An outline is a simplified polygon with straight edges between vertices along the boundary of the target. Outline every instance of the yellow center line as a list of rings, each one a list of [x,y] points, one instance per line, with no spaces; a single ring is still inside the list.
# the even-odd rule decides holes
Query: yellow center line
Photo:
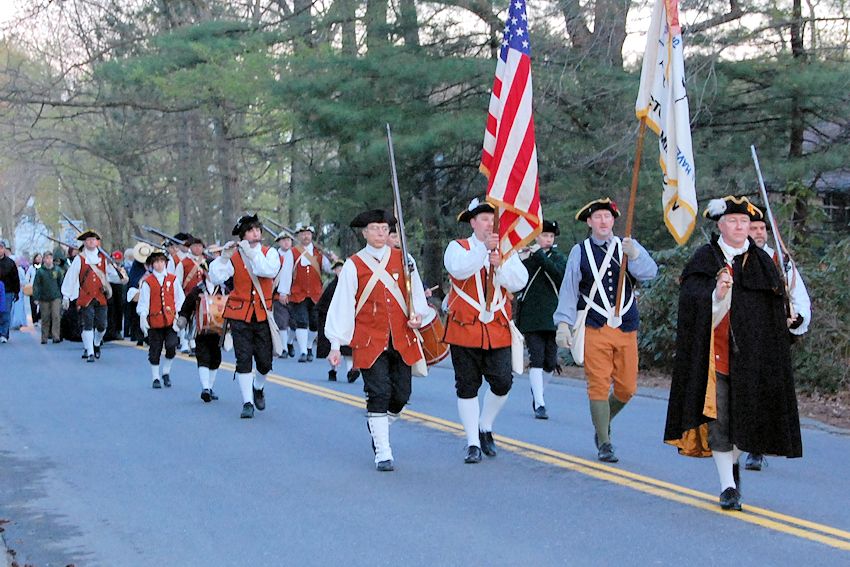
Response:
[[[641,492],[752,524],[826,545],[850,552],[850,532],[837,528],[747,504],[742,512],[731,512],[720,509],[716,496],[658,479],[600,463],[531,443],[501,435],[494,435],[503,449],[524,457],[632,489]],[[355,407],[366,409],[363,397],[276,374],[268,374],[266,380],[281,386]],[[463,427],[458,423],[427,414],[407,409],[400,418],[433,429],[453,434],[460,437],[464,436]],[[221,367],[235,372],[235,364],[222,362]],[[180,359],[195,363],[194,358],[179,354]],[[134,343],[116,340],[117,344],[136,347]]]

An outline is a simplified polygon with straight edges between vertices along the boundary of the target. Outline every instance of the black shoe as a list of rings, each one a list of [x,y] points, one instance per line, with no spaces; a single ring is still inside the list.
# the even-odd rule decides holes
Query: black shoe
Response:
[[[262,411],[264,410],[266,406],[265,402],[264,393],[264,389],[257,389],[252,386],[254,402],[254,404],[257,410]]]
[[[492,432],[487,432],[479,431],[479,440],[481,444],[481,451],[489,457],[494,457],[497,455],[495,443],[493,439]]]
[[[724,510],[728,510],[741,511],[742,509],[739,491],[735,488],[729,487],[722,492],[719,498],[720,507]]]
[[[482,462],[482,453],[480,448],[476,446],[468,446],[467,453],[464,462],[467,464],[474,464]]]
[[[611,463],[615,463],[619,460],[615,454],[613,447],[611,443],[603,443],[598,449],[598,460]]]
[[[100,359],[101,355],[101,347],[97,345],[95,345],[94,348],[94,356],[96,359]]]
[[[304,363],[308,362],[308,359],[306,354],[301,354],[298,359],[297,362],[300,363]]]
[[[755,453],[749,453],[747,457],[745,464],[746,470],[761,471],[763,467],[766,467],[767,465],[764,455]]]
[[[144,340],[137,340],[136,342],[136,346],[143,346],[144,344]]]
[[[243,403],[243,408],[240,417],[242,419],[249,419],[253,418],[254,414],[254,405],[249,402]]]
[[[40,344],[47,344],[47,340],[46,339],[42,339]]]
[[[93,355],[88,355],[87,359],[87,363],[91,363],[95,362],[95,356]]]
[[[332,382],[336,382],[337,380],[337,371],[334,369],[332,369],[328,371],[328,380]]]
[[[292,358],[296,357],[295,356],[294,344],[288,344],[287,347],[287,351],[288,357]]]
[[[210,399],[214,401],[218,400],[219,398],[214,391],[215,390],[210,389],[209,391],[210,395]]]
[[[154,379],[152,383],[152,388],[155,389],[161,389],[161,383],[159,379]]]
[[[203,389],[201,394],[200,396],[202,400],[206,403],[208,403],[212,400],[209,389]]]
[[[282,359],[286,359],[290,356],[287,350],[285,348],[278,357],[278,358]]]
[[[534,408],[534,414],[536,419],[548,420],[548,415],[545,406],[538,406]]]
[[[61,338],[57,339],[53,339],[53,344],[58,344],[63,342],[63,339]]]
[[[165,388],[171,388],[171,384],[170,375],[168,374],[163,374],[162,377],[163,384]]]
[[[89,355],[86,349],[84,349],[83,353],[81,358],[83,359],[87,359]]]
[[[360,376],[360,371],[356,369],[353,369],[347,372],[347,379],[348,383],[354,383]]]
[[[308,349],[307,352],[307,360],[311,362],[312,361],[314,360],[314,355],[313,357],[312,349]]]
[[[377,463],[376,466],[376,470],[382,472],[387,472],[394,471],[393,460],[385,460]]]

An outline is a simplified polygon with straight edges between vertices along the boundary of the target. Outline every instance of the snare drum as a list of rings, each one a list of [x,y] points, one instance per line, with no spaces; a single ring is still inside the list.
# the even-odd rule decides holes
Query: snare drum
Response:
[[[196,334],[222,334],[224,325],[224,319],[223,315],[228,296],[220,293],[212,294],[204,293],[200,295],[195,315],[195,320]]]
[[[431,366],[443,360],[449,353],[449,345],[442,341],[445,331],[444,323],[440,318],[435,310],[431,307],[431,313],[423,319],[423,326],[418,330],[422,338],[422,348],[425,359],[427,365]]]

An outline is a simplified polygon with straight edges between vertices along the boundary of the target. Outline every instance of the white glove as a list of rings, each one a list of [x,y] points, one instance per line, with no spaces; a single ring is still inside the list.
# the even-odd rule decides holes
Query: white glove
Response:
[[[179,325],[179,320],[175,319],[175,320],[172,325],[172,329],[177,333],[179,333],[181,331],[181,327]]]
[[[187,327],[189,321],[185,318],[187,317],[180,316],[176,319],[175,324],[177,328],[175,330],[179,329],[183,329]]]
[[[636,245],[634,239],[627,237],[622,240],[622,244],[623,252],[627,255],[630,260],[634,260],[639,256],[640,252]]]
[[[147,320],[147,316],[143,316],[145,317],[140,317],[140,328],[144,336],[146,337],[148,336],[149,326]]]
[[[223,249],[221,253],[221,257],[228,260],[232,257],[235,252],[235,247],[230,247]]]
[[[70,304],[70,299],[67,297],[63,297],[62,302],[62,308],[63,310],[67,310],[69,308]]]
[[[560,322],[558,325],[556,335],[556,344],[563,348],[570,348],[572,341],[572,336],[570,328],[568,323],[564,322]]]

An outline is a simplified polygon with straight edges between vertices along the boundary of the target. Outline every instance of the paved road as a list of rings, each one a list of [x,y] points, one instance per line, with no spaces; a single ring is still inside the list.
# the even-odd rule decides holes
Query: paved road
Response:
[[[229,371],[222,372],[216,388],[222,400],[203,405],[193,360],[175,361],[172,390],[152,390],[144,351],[128,345],[108,344],[98,364],[82,363],[79,343],[40,346],[33,333],[21,332],[0,349],[0,519],[7,519],[5,538],[21,564],[97,566],[319,565],[344,562],[348,565],[667,565],[790,564],[847,565],[850,560],[850,490],[850,435],[809,426],[804,431],[804,459],[771,459],[765,472],[744,474],[745,513],[721,513],[715,503],[718,491],[713,461],[682,458],[660,441],[666,405],[662,392],[650,391],[638,396],[614,423],[614,440],[622,461],[611,467],[596,462],[584,388],[579,380],[557,379],[547,389],[548,423],[532,419],[527,379],[520,377],[497,424],[501,454],[476,466],[465,465],[450,368],[435,368],[429,378],[416,379],[407,419],[393,426],[392,437],[397,469],[393,474],[375,472],[363,417],[362,384],[327,383],[325,361],[303,364],[277,360],[267,392],[268,409],[252,420],[239,420],[240,398]]]

